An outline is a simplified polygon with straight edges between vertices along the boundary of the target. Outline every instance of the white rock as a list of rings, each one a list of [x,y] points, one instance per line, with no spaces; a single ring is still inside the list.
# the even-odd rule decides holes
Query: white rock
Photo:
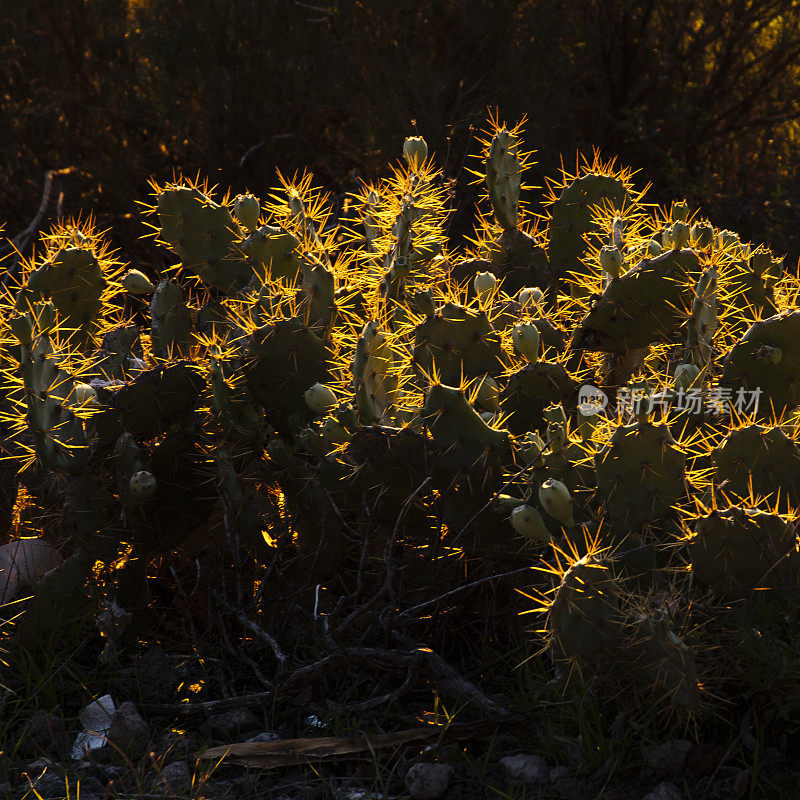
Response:
[[[547,783],[550,779],[550,770],[543,758],[533,754],[525,754],[521,753],[513,756],[508,756],[501,759],[500,763],[505,772],[509,777],[531,783]]]
[[[117,711],[111,695],[105,695],[88,704],[79,715],[79,720],[84,729],[78,735],[73,745],[72,758],[77,760],[81,759],[90,751],[103,747],[106,743],[105,735],[109,730],[113,716]]]
[[[693,746],[691,741],[679,739],[674,739],[652,745],[644,749],[644,757],[648,766],[659,774],[679,774],[683,769],[689,753]]]
[[[651,792],[646,795],[642,800],[684,800],[683,796],[679,789],[671,782],[665,781],[660,784]]]
[[[448,788],[452,772],[450,765],[435,763],[417,763],[408,770],[405,780],[407,788],[412,800],[434,800],[442,795]]]
[[[56,548],[41,539],[22,539],[0,546],[0,605],[10,602],[23,590],[34,585],[44,575],[61,564],[63,560]]]

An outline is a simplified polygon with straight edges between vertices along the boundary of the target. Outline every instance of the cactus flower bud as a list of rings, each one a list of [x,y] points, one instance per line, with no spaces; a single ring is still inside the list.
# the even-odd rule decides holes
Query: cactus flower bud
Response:
[[[528,359],[530,363],[536,363],[538,359],[540,337],[538,330],[534,324],[530,323],[517,323],[512,330],[512,342],[516,350],[523,356]]]
[[[94,388],[88,384],[84,383],[76,383],[73,392],[74,401],[78,405],[90,404],[93,405],[97,404],[98,399],[97,394]]]
[[[570,528],[575,525],[575,521],[572,517],[572,499],[566,486],[553,478],[548,478],[539,488],[539,501],[546,512],[566,528]]]
[[[156,288],[149,280],[144,273],[138,270],[132,269],[125,274],[122,279],[122,285],[125,290],[131,294],[138,295],[154,292]]]
[[[732,231],[724,229],[720,231],[715,237],[715,241],[718,248],[724,250],[731,250],[736,258],[741,254],[741,242],[738,234]]]
[[[650,257],[654,258],[662,254],[663,250],[662,244],[656,239],[651,239],[648,244],[647,250]]]
[[[700,249],[708,248],[713,243],[713,227],[707,222],[695,223],[691,228],[690,235],[690,242],[693,247]]]
[[[413,297],[413,302],[419,310],[427,316],[431,316],[435,314],[436,308],[430,288],[416,292]]]
[[[476,293],[479,299],[482,300],[489,296],[496,286],[497,280],[494,274],[490,272],[480,272],[475,277],[473,283]]]
[[[129,483],[130,492],[134,499],[139,500],[144,500],[152,497],[156,490],[157,483],[155,478],[149,471],[140,471],[133,474]]]
[[[551,478],[544,482],[539,489],[539,499],[545,511],[565,527],[570,528],[574,526],[571,496],[566,486],[561,482]]]
[[[486,374],[480,381],[477,388],[476,401],[483,408],[493,412],[500,412],[499,397],[499,387],[495,380],[490,376]]]
[[[322,426],[322,433],[324,438],[333,446],[339,446],[350,441],[350,436],[345,428],[338,420],[333,417],[327,417]]]
[[[686,390],[692,387],[700,374],[700,369],[695,365],[691,363],[684,363],[677,366],[674,373],[674,384],[676,388]]]
[[[689,210],[687,204],[684,200],[679,202],[674,202],[672,206],[672,212],[671,216],[673,221],[687,222]]]
[[[537,509],[529,505],[520,505],[511,512],[511,523],[514,529],[517,533],[530,540],[541,542],[550,542],[551,538],[546,528],[543,518]]]
[[[57,320],[57,314],[56,309],[52,302],[49,301],[45,303],[38,304],[36,308],[37,314],[37,322],[41,333],[46,334],[50,332],[55,327]]]
[[[520,446],[520,453],[525,464],[529,466],[532,465],[540,467],[545,465],[543,455],[545,448],[545,443],[536,431],[525,433],[525,435]]]
[[[592,403],[582,403],[577,406],[578,428],[582,441],[586,442],[590,441],[596,428],[597,422],[598,407]]]
[[[616,246],[605,246],[601,249],[599,258],[602,269],[609,275],[615,278],[619,276],[621,270],[624,264],[624,259],[622,254]]]
[[[234,214],[236,218],[243,227],[251,232],[255,231],[258,227],[261,210],[258,198],[251,194],[241,194],[236,197],[234,204]]]
[[[29,314],[24,314],[16,315],[10,319],[9,324],[12,334],[23,344],[28,347],[31,346],[33,334],[33,323]]]
[[[682,249],[688,245],[690,238],[690,229],[687,223],[682,221],[674,221],[672,228],[673,247],[676,249]]]
[[[326,385],[320,383],[316,383],[304,393],[304,399],[309,408],[316,413],[321,414],[326,413],[336,406],[337,402],[336,397],[332,390]]]
[[[528,306],[536,306],[543,299],[544,294],[540,288],[536,287],[525,287],[520,289],[518,295],[518,300],[521,306],[525,308]]]
[[[662,238],[661,243],[663,249],[672,249],[674,245],[673,233],[671,227],[667,227],[662,232]]]
[[[754,275],[760,277],[772,267],[772,259],[770,250],[758,249],[751,255],[749,263],[750,268]]]
[[[410,167],[417,169],[426,160],[428,153],[428,148],[425,140],[421,137],[409,137],[405,139],[403,146],[403,154]]]

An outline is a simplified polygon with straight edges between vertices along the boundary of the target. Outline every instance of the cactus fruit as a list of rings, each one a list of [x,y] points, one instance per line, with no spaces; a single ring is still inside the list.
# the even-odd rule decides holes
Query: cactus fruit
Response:
[[[409,166],[413,169],[417,169],[426,161],[428,154],[428,148],[425,140],[421,137],[416,136],[406,138],[403,145],[403,154]]]
[[[122,277],[122,285],[125,290],[131,294],[136,295],[148,294],[154,292],[156,288],[149,280],[145,274],[138,270],[131,269]]]
[[[517,323],[512,330],[512,341],[516,350],[532,364],[537,363],[540,342],[540,338],[538,330],[536,326],[530,323]]]
[[[485,301],[496,287],[497,280],[493,273],[489,272],[480,272],[475,277],[473,283],[476,293],[480,301]]]
[[[538,542],[546,543],[551,541],[551,537],[547,530],[545,523],[537,509],[529,505],[522,504],[512,510],[510,519],[513,527],[516,532],[527,539]]]
[[[700,370],[696,365],[689,363],[678,364],[674,372],[673,380],[675,388],[684,391],[695,386],[700,375]]]
[[[316,383],[304,392],[304,396],[305,402],[312,411],[317,414],[327,414],[330,410],[336,406],[337,400],[335,395],[329,387],[320,383]]]
[[[538,287],[525,287],[520,289],[517,296],[522,309],[524,310],[528,307],[536,307],[544,299],[544,292]]]
[[[149,472],[143,470],[133,474],[130,479],[129,487],[132,497],[139,501],[152,497],[156,490],[156,478]]]
[[[252,232],[257,230],[261,211],[259,199],[250,193],[238,195],[234,202],[234,215],[241,226],[248,231]]]
[[[714,235],[713,226],[707,222],[699,222],[692,225],[690,232],[689,242],[693,248],[705,250],[711,247],[713,243]]]
[[[604,272],[614,278],[619,277],[621,271],[624,265],[624,258],[618,247],[614,246],[604,246],[599,253],[600,264]]]
[[[680,250],[688,246],[690,239],[690,228],[684,221],[675,221],[672,226],[672,245],[673,249]]]
[[[539,488],[538,493],[540,502],[547,513],[566,528],[574,527],[573,508],[572,499],[566,486],[561,482],[552,478],[545,481]]]

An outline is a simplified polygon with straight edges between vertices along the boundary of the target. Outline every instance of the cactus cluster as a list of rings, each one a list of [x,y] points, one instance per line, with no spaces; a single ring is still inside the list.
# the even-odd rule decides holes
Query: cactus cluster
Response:
[[[125,560],[115,580],[121,606],[146,604],[146,565],[157,554],[180,545],[220,503],[260,561],[286,549],[294,555],[292,569],[339,581],[344,595],[362,550],[352,532],[368,529],[385,550],[404,548],[409,585],[420,585],[427,559],[445,558],[439,545],[467,560],[548,566],[551,588],[540,587],[546,638],[555,661],[566,659],[682,708],[697,709],[701,693],[696,654],[702,635],[687,622],[691,599],[797,588],[797,405],[800,400],[800,312],[794,309],[800,285],[763,246],[749,246],[680,203],[658,210],[634,187],[632,174],[596,158],[560,175],[535,213],[525,195],[522,132],[491,119],[475,171],[486,190],[476,234],[467,250],[449,249],[441,177],[421,137],[407,139],[390,179],[362,187],[339,219],[310,175],[287,181],[264,201],[251,194],[216,197],[206,184],[183,180],[153,186],[152,229],[174,263],[162,271],[124,266],[89,222],[65,222],[43,237],[41,252],[24,262],[19,285],[1,302],[5,445],[23,467],[18,479],[35,488],[45,472],[74,534],[73,555],[42,584],[25,619],[35,634],[57,597],[78,596],[96,561]],[[292,537],[278,544],[266,534],[275,497],[291,521]],[[609,401],[602,410],[580,399],[582,386],[599,387]],[[656,591],[680,597],[683,607],[649,605]]]

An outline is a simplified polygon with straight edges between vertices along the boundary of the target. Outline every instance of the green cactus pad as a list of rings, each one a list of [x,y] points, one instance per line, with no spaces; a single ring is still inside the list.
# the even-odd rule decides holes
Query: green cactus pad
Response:
[[[177,186],[157,192],[157,212],[160,226],[159,239],[168,246],[180,257],[183,267],[196,275],[205,283],[227,292],[235,291],[245,285],[253,275],[250,267],[237,251],[235,244],[240,236],[238,226],[228,208],[215,202],[197,188],[186,186]]]
[[[597,487],[605,502],[605,508],[612,519],[624,523],[630,530],[636,530],[669,514],[672,507],[685,493],[685,454],[675,445],[667,426],[641,422],[619,427],[613,433],[610,441],[595,457]]]
[[[737,595],[760,587],[765,588],[798,584],[797,534],[795,525],[778,515],[741,507],[732,507],[724,510],[715,510],[695,522],[693,535],[689,542],[689,553],[694,577],[703,584],[725,595]]]
[[[683,324],[692,302],[692,286],[698,275],[699,264],[697,254],[687,249],[669,251],[653,259],[644,261],[636,267],[618,278],[611,279],[602,294],[593,297],[589,311],[574,332],[571,345],[578,349],[613,353],[623,353],[647,346],[656,341],[665,340]]]
[[[57,310],[62,323],[66,328],[87,331],[100,315],[102,307],[101,297],[107,285],[100,263],[90,248],[67,246],[61,248],[37,269],[29,275],[26,287],[43,298],[51,300]]]
[[[418,373],[423,372],[432,377],[435,372],[439,379],[446,384],[458,384],[463,376],[469,379],[488,374],[495,378],[503,369],[500,335],[495,331],[484,312],[477,312],[452,303],[447,303],[435,314],[427,318],[416,327],[414,338],[413,363]]]
[[[141,373],[135,378],[114,391],[108,406],[114,413],[122,430],[130,433],[138,439],[147,439],[168,428],[173,423],[179,421],[200,405],[202,394],[206,386],[205,378],[187,361],[179,361],[168,365],[156,367]]]
[[[568,402],[569,398],[577,388],[577,383],[571,378],[562,364],[540,361],[533,364],[529,364],[509,377],[500,397],[500,403],[503,413],[509,415],[508,425],[515,434],[521,435],[533,429],[544,429],[543,411],[548,405]]]
[[[593,661],[598,657],[614,650],[621,639],[621,623],[618,600],[618,589],[610,569],[595,556],[587,555],[571,565],[563,575],[549,609],[548,626],[552,646],[558,651],[582,661]]]
[[[458,389],[443,385],[433,385],[427,395],[422,414],[425,425],[431,430],[437,449],[437,463],[442,468],[450,471],[485,469],[503,462],[510,454],[510,439],[507,431],[489,427],[469,403],[464,393]]]
[[[151,340],[155,351],[159,356],[166,357],[182,355],[186,353],[193,339],[192,334],[193,323],[191,311],[186,304],[183,291],[178,283],[170,280],[163,280],[159,284],[150,303],[151,323]]]
[[[551,218],[549,222],[549,241],[547,252],[550,269],[557,278],[562,280],[571,272],[582,269],[581,262],[585,257],[588,247],[587,235],[593,231],[592,210],[594,206],[609,204],[620,210],[630,203],[631,198],[624,184],[615,177],[596,174],[588,174],[573,181],[563,189],[559,197],[550,207]]]
[[[313,414],[305,403],[304,392],[316,383],[326,383],[330,378],[328,363],[331,353],[325,342],[299,319],[290,318],[275,321],[258,328],[251,336],[244,355],[244,374],[250,391],[255,400],[269,412],[277,411],[285,415],[296,414],[303,420],[310,420]]]
[[[730,432],[718,448],[712,452],[715,468],[714,483],[724,491],[742,498],[748,498],[751,487],[755,495],[767,498],[773,504],[778,498],[778,492],[783,503],[789,503],[795,506],[800,502],[800,450],[794,440],[790,439],[780,427],[765,428],[758,425],[752,425]]]
[[[774,413],[778,415],[800,403],[800,311],[788,311],[754,323],[725,357],[721,385],[731,389],[735,400],[742,393],[758,393],[758,415],[764,417]],[[768,348],[780,348],[782,353],[779,363],[771,363]]]

